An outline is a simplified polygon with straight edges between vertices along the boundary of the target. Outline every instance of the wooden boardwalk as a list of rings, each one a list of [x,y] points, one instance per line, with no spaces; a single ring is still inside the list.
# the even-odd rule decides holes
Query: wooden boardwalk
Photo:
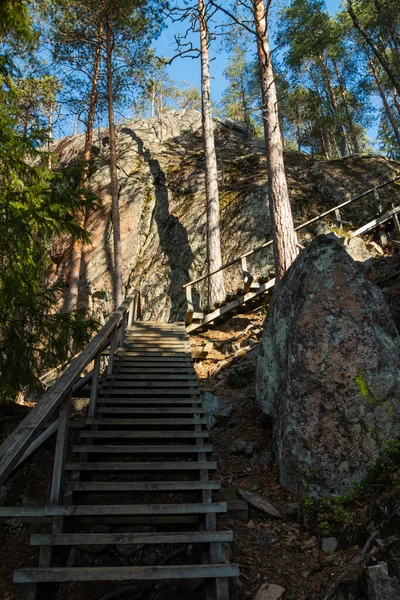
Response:
[[[25,584],[25,600],[38,600],[55,597],[58,585],[64,582],[103,581],[177,580],[202,579],[205,600],[229,600],[228,578],[240,575],[238,566],[222,563],[221,543],[232,541],[232,531],[217,531],[216,515],[226,511],[226,503],[213,501],[212,493],[221,486],[209,476],[217,464],[208,458],[212,452],[184,323],[135,322],[125,333],[124,343],[115,354],[112,366],[97,384],[94,376],[88,417],[74,442],[68,442],[69,409],[60,410],[59,423],[65,422],[64,435],[58,434],[55,461],[60,461],[59,481],[52,483],[52,490],[59,490],[58,498],[50,498],[47,507],[0,507],[0,516],[16,516],[52,519],[52,533],[32,535],[31,544],[41,548],[38,568],[21,568],[15,571],[14,581]],[[69,549],[74,546],[108,546],[137,545],[139,549],[150,545],[159,556],[165,555],[165,545],[173,544],[183,549],[168,564],[123,566],[64,567]],[[197,548],[195,564],[187,558],[186,545]],[[140,525],[136,532],[131,530],[133,525]]]

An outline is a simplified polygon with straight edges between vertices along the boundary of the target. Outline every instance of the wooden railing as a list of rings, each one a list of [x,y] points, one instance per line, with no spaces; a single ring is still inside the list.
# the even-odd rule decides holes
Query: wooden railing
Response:
[[[41,398],[35,406],[0,447],[0,486],[3,485],[15,468],[43,443],[51,435],[57,431],[56,449],[53,472],[53,477],[51,493],[51,502],[57,503],[61,488],[62,466],[64,461],[71,406],[71,398],[74,391],[81,387],[91,379],[91,390],[88,411],[88,416],[94,416],[97,398],[101,366],[101,361],[105,349],[109,347],[107,370],[108,375],[112,372],[115,354],[119,346],[123,344],[126,329],[130,327],[134,321],[141,319],[140,291],[133,291],[110,317],[102,328],[85,348],[72,362],[63,374]],[[90,374],[80,377],[85,369],[94,360],[94,367]],[[49,425],[51,418],[56,420]]]
[[[381,224],[391,218],[395,218],[396,228],[400,231],[400,226],[398,216],[400,208],[393,205],[392,210],[383,214],[383,205],[379,196],[379,190],[399,180],[400,174],[394,178],[370,189],[350,199],[295,227],[295,231],[299,231],[323,219],[330,214],[335,213],[335,220],[341,223],[340,209],[371,194],[374,194],[377,206],[379,217],[353,233],[359,235],[367,231]],[[247,264],[247,258],[263,250],[268,247],[272,246],[274,240],[270,240],[259,246],[224,264],[219,268],[187,283],[182,288],[186,290],[187,306],[187,324],[191,323],[194,312],[193,297],[193,286],[228,268],[240,263],[242,271],[243,281],[245,293],[249,290],[253,279],[249,271]]]

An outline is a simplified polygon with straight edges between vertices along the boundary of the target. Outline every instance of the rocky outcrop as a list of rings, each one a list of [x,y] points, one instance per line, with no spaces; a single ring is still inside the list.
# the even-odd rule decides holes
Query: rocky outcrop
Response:
[[[200,112],[192,110],[169,112],[157,118],[124,122],[116,127],[124,290],[139,286],[143,294],[144,319],[184,319],[186,307],[182,284],[205,273],[206,260],[204,167]],[[248,137],[246,127],[238,122],[215,120],[215,131],[219,176],[223,260],[227,261],[265,242],[271,235],[267,195],[266,165],[263,140]],[[379,156],[369,156],[325,162],[316,161],[301,152],[287,152],[285,158],[286,168],[294,215],[297,223],[305,220],[347,198],[392,177],[395,164]],[[93,144],[93,162],[91,166],[90,187],[100,201],[99,207],[90,214],[87,225],[92,244],[86,247],[80,282],[80,305],[101,318],[112,309],[112,228],[110,210],[109,145],[107,129],[100,129]],[[55,142],[52,148],[61,165],[70,164],[82,156],[85,135],[75,135]],[[70,264],[70,242],[62,239],[54,247],[54,278],[68,286]],[[374,200],[365,199],[360,207],[351,205],[342,211],[342,218],[357,225],[365,222],[375,208]],[[249,267],[255,277],[267,274],[274,262],[269,248],[249,259]],[[241,282],[241,273],[233,268],[226,275],[226,290],[231,293]],[[198,308],[203,290],[201,286],[195,290],[194,300]],[[305,240],[310,232],[304,232],[299,241]],[[398,193],[393,189],[391,199]],[[383,190],[382,201],[386,198]]]
[[[319,236],[299,256],[284,277],[277,293],[273,296],[265,324],[257,369],[257,398],[263,409],[274,421],[274,445],[282,485],[300,489],[310,486],[322,495],[348,491],[354,481],[362,479],[367,465],[387,444],[388,440],[400,435],[400,345],[399,336],[381,291],[366,279],[356,264],[340,244],[326,236]]]

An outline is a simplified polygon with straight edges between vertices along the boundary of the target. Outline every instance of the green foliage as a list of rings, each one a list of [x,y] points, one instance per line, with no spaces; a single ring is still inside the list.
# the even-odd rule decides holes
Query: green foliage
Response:
[[[39,377],[42,370],[59,364],[68,359],[72,351],[82,346],[89,338],[95,326],[94,320],[85,320],[81,313],[62,314],[58,312],[61,291],[59,286],[51,283],[51,268],[50,251],[53,240],[63,232],[88,240],[87,236],[77,222],[76,216],[87,204],[86,198],[73,182],[75,177],[71,170],[52,171],[48,169],[47,154],[40,149],[48,137],[36,122],[28,128],[23,126],[21,100],[23,91],[13,77],[11,68],[3,61],[3,73],[0,77],[0,380],[0,401],[13,399],[24,388],[31,392],[40,388]],[[15,25],[12,32],[13,36],[23,35]]]
[[[367,493],[374,493],[390,489],[400,490],[400,440],[389,441],[387,449],[381,453],[376,461],[367,467],[367,474],[362,484],[359,488],[359,494],[364,495]]]
[[[298,150],[304,149],[317,156],[331,158],[362,151],[365,145],[365,128],[369,123],[369,98],[363,87],[364,81],[360,74],[353,51],[350,55],[350,46],[346,30],[338,19],[331,17],[323,0],[293,0],[289,6],[283,10],[279,28],[278,41],[286,47],[284,62],[290,76],[290,82],[281,102],[281,110],[287,134],[296,141]]]

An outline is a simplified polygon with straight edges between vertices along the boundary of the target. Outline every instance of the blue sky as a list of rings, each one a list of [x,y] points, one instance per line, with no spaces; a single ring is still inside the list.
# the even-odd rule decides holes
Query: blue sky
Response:
[[[226,80],[223,73],[228,61],[228,54],[220,47],[221,45],[218,40],[211,45],[210,56],[214,59],[211,63],[212,87],[212,96],[214,102],[219,102],[222,94],[226,86]],[[191,85],[200,86],[200,64],[199,59],[181,58],[177,58],[168,68],[168,72],[171,78],[177,82],[184,81]],[[155,45],[157,56],[172,57],[177,53],[174,45],[174,33],[181,33],[183,29],[183,24],[170,24],[162,33]],[[326,5],[331,14],[335,14],[340,7],[340,0],[326,0]],[[375,125],[366,132],[372,143],[375,140],[377,132],[377,126]],[[271,47],[273,48],[274,33],[273,20],[270,29]],[[192,38],[194,44],[198,44],[197,36]],[[282,6],[281,2],[278,0],[274,4]],[[224,17],[223,22],[227,21]]]
[[[215,102],[219,101],[226,85],[226,81],[223,72],[227,64],[228,58],[226,52],[219,48],[220,44],[217,39],[211,47],[210,56],[214,59],[211,64],[212,84],[212,95]],[[178,82],[185,81],[190,84],[200,86],[200,63],[198,59],[182,58],[177,58],[168,69],[169,75]],[[178,23],[171,25],[163,31],[160,37],[156,42],[155,46],[157,55],[162,56],[171,57],[176,54],[174,46],[174,34],[183,31],[183,25]],[[325,0],[329,11],[333,14],[338,10],[340,4],[340,0]],[[273,47],[273,42],[274,32],[272,27],[270,32],[271,40],[271,47]],[[193,37],[193,43],[198,44],[197,38]],[[224,17],[223,22],[228,22]]]

